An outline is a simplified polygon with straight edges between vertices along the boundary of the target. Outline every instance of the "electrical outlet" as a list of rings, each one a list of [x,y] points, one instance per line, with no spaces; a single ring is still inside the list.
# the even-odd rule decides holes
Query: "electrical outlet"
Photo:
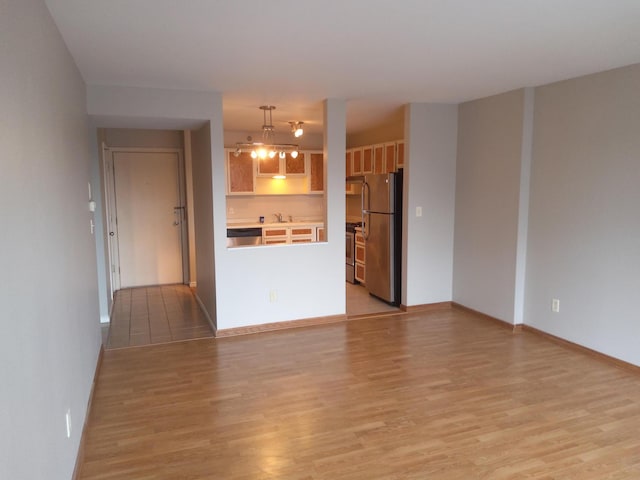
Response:
[[[71,417],[71,413],[70,409],[67,409],[65,416],[66,428],[66,432],[67,438],[71,438],[72,426]]]
[[[275,290],[270,290],[269,295],[269,299],[271,303],[273,303],[277,302],[277,291]]]
[[[232,215],[235,214],[235,209],[232,207],[231,206],[228,210],[228,214]]]
[[[559,299],[552,299],[552,307],[551,305],[552,312],[558,313],[560,308],[560,303]]]

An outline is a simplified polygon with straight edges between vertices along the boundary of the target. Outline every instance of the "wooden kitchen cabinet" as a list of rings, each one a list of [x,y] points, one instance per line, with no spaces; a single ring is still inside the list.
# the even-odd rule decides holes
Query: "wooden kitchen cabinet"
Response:
[[[315,232],[315,227],[309,227],[306,226],[302,227],[290,227],[290,239],[291,243],[306,243],[315,242]]]
[[[403,168],[404,168],[404,164],[405,152],[404,145],[405,147],[404,141],[400,141],[396,142],[396,169]]]
[[[386,172],[385,163],[385,157],[384,155],[385,151],[385,147],[383,144],[373,145],[373,174],[382,174]]]
[[[273,158],[267,157],[263,159],[260,158],[256,159],[257,165],[257,172],[259,176],[271,176],[279,174],[281,169],[280,164],[280,160],[277,155]]]
[[[316,241],[318,242],[322,242],[326,241],[325,236],[325,228],[323,227],[316,227]]]
[[[263,245],[285,244],[289,243],[290,235],[290,229],[285,227],[263,227],[262,231],[263,241]]]
[[[352,176],[353,175],[352,164],[352,150],[346,150],[345,157],[346,177]]]
[[[361,229],[357,228],[355,235],[355,279],[364,284],[365,283],[366,261],[366,257],[365,240],[362,234]]]
[[[267,157],[263,159],[258,158],[256,161],[258,165],[257,171],[257,175],[260,176],[272,177],[276,175],[293,176],[302,176],[306,175],[306,164],[304,152],[299,152],[298,156],[294,159],[288,152],[283,159],[279,158],[279,154],[272,158]]]
[[[362,175],[363,173],[362,152],[362,148],[352,149],[352,175]]]
[[[290,153],[286,153],[285,159],[283,159],[283,170],[285,175],[299,176],[303,176],[307,174],[306,156],[304,152],[299,152],[297,157],[293,158]]]
[[[369,174],[373,173],[373,146],[366,146],[362,148],[362,174]]]
[[[254,160],[248,152],[243,152],[236,156],[233,152],[229,152],[227,158],[227,180],[228,194],[242,194],[253,193],[255,189],[254,178]]]
[[[324,193],[324,157],[323,153],[309,153],[309,189],[310,193]]]
[[[385,171],[386,173],[390,173],[396,171],[396,143],[392,142],[393,143],[387,143],[384,145],[384,149]]]

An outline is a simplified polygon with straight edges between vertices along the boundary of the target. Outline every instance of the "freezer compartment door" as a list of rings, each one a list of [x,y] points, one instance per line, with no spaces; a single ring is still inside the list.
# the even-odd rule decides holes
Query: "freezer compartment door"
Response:
[[[387,214],[373,214],[369,216],[369,236],[365,243],[366,255],[365,283],[369,292],[379,298],[391,303],[395,301],[394,262],[394,227],[395,215]]]
[[[394,173],[389,174],[371,175],[365,175],[365,184],[363,188],[364,200],[364,210],[369,212],[386,213],[394,213]]]

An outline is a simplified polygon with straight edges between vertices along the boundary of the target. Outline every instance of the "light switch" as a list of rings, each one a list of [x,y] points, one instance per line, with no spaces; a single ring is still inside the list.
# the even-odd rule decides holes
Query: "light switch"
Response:
[[[421,206],[417,206],[416,209],[416,217],[421,217],[422,215],[422,208]]]

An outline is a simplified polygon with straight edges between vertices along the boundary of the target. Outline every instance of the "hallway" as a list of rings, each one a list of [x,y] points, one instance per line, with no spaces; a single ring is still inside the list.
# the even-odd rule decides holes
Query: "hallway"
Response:
[[[164,343],[201,338],[213,338],[213,331],[197,302],[189,287],[185,285],[163,285],[119,290],[115,296],[111,325],[103,327],[103,343],[106,349],[114,349]]]

